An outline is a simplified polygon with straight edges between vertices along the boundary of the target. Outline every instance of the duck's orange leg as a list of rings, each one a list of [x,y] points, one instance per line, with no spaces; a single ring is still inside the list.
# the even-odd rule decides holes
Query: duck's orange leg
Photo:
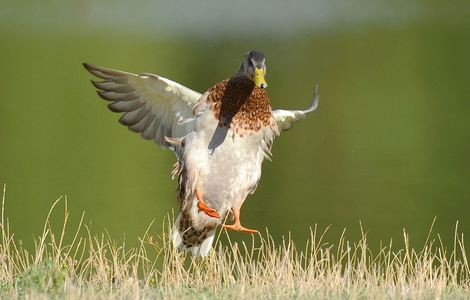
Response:
[[[240,222],[240,209],[236,208],[232,208],[232,210],[234,217],[235,223],[230,225],[223,224],[223,228],[232,230],[239,231],[247,233],[258,233],[258,231],[253,229],[249,229],[242,226]]]
[[[196,188],[196,194],[198,201],[197,205],[200,212],[201,211],[202,211],[209,216],[215,218],[220,218],[220,214],[214,209],[207,206],[203,200],[202,195],[202,193],[198,190]]]

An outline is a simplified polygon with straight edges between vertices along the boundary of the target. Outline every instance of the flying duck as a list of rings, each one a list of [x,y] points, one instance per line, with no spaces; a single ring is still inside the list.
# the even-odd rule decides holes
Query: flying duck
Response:
[[[261,167],[263,160],[271,156],[271,147],[275,137],[317,108],[319,96],[317,86],[310,106],[307,110],[272,110],[266,90],[266,62],[265,55],[258,51],[252,50],[245,54],[243,62],[238,71],[232,76],[217,83],[202,94],[161,76],[148,73],[136,74],[84,63],[85,69],[103,81],[92,81],[100,97],[111,102],[107,105],[112,112],[123,113],[118,121],[143,137],[173,151],[177,159],[172,175],[178,179],[177,197],[179,202],[180,212],[173,227],[171,236],[175,247],[190,252],[196,256],[206,256],[211,248],[217,227],[249,233],[256,233],[256,230],[244,227],[240,221],[240,210],[248,194],[254,193],[261,176]],[[226,224],[227,216],[232,216],[234,224]]]

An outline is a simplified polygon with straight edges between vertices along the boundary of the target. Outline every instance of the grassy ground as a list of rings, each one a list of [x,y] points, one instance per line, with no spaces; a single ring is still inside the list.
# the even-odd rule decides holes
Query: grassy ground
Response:
[[[82,220],[72,241],[65,243],[63,238],[67,228],[68,211],[66,207],[63,229],[57,235],[51,230],[50,215],[59,200],[55,202],[45,222],[42,235],[35,240],[35,247],[31,253],[23,249],[14,238],[4,214],[5,195],[3,197],[1,223],[0,270],[0,297],[49,298],[53,296],[68,298],[151,298],[186,299],[227,298],[368,298],[372,299],[389,298],[470,298],[470,269],[463,241],[463,235],[459,234],[456,227],[454,244],[451,250],[446,249],[440,241],[428,240],[422,249],[411,249],[408,236],[404,231],[404,248],[393,252],[391,243],[382,247],[375,253],[368,248],[366,232],[357,243],[350,243],[343,234],[335,246],[321,241],[325,233],[313,228],[306,247],[299,250],[291,239],[287,238],[280,244],[276,244],[268,233],[256,236],[247,244],[239,244],[228,241],[223,243],[218,239],[214,249],[207,258],[196,258],[176,252],[170,243],[167,229],[158,239],[149,235],[150,225],[137,247],[127,247],[125,243],[116,243],[107,235],[93,236]]]

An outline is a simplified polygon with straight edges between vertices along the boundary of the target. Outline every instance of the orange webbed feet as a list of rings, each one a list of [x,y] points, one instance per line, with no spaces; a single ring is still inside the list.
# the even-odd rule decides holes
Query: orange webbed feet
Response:
[[[196,190],[196,195],[198,200],[197,204],[199,211],[201,211],[205,213],[207,215],[214,218],[220,218],[220,215],[215,209],[211,208],[205,204],[204,200],[203,202],[202,193],[198,190]]]
[[[230,230],[238,231],[246,233],[258,233],[258,231],[254,229],[250,229],[242,226],[239,224],[234,224],[228,225],[224,224],[223,227],[224,228]]]
[[[254,233],[258,233],[258,231],[254,229],[250,229],[245,227],[241,225],[240,220],[240,210],[235,208],[232,209],[235,223],[230,225],[224,224],[222,225],[225,229],[243,232],[245,233],[249,233],[253,234]]]

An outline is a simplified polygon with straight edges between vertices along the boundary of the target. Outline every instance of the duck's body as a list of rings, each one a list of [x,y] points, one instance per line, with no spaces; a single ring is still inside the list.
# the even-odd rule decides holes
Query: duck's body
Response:
[[[105,80],[101,82],[92,82],[99,89],[98,94],[104,99],[113,102],[107,106],[113,111],[123,113],[119,121],[146,139],[152,139],[158,144],[173,150],[178,159],[173,175],[178,177],[178,196],[180,207],[180,213],[175,223],[172,234],[173,243],[176,247],[190,251],[195,255],[206,256],[211,247],[217,226],[222,225],[226,228],[251,233],[256,231],[242,226],[240,222],[240,209],[248,194],[254,192],[261,176],[261,166],[264,159],[270,156],[271,143],[281,130],[285,130],[308,113],[316,109],[319,95],[315,93],[311,106],[306,110],[272,110],[266,91],[264,55],[256,51],[250,51],[237,74],[217,84],[202,95],[168,79],[148,73],[135,74],[84,64],[91,73]],[[230,211],[235,221],[232,225],[224,224]]]
[[[243,76],[236,76],[219,83],[202,95],[194,108],[195,122],[195,129],[181,140],[182,157],[180,161],[179,190],[179,195],[181,207],[181,215],[174,228],[174,238],[186,248],[197,247],[204,241],[203,237],[211,237],[215,228],[223,222],[228,212],[234,208],[240,209],[248,194],[254,192],[261,176],[261,166],[264,159],[270,152],[270,147],[274,138],[278,133],[277,124],[273,116],[268,97],[265,90],[255,86],[252,81]],[[217,219],[200,213],[197,205],[198,199],[195,193],[196,189],[202,192],[202,197],[207,205],[217,211],[222,217]],[[236,94],[232,91],[241,89],[246,92]],[[207,236],[201,232],[207,232]]]

